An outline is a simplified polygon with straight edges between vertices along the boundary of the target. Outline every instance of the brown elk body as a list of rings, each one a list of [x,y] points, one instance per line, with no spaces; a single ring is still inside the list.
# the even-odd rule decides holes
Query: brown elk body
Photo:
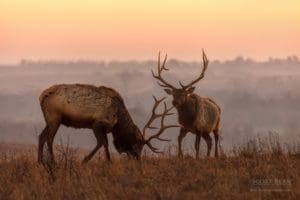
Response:
[[[62,124],[69,127],[80,128],[85,128],[92,129],[97,140],[97,144],[90,154],[85,157],[84,162],[88,162],[102,145],[104,147],[107,160],[111,160],[108,145],[107,133],[112,132],[114,145],[119,153],[127,153],[128,156],[139,159],[142,149],[146,143],[152,151],[157,152],[157,149],[150,144],[150,138],[146,140],[138,128],[134,123],[128,111],[120,94],[114,90],[103,86],[99,87],[90,85],[76,84],[61,84],[59,85],[55,85],[43,91],[40,97],[40,103],[44,117],[46,122],[46,126],[39,137],[38,160],[41,164],[43,161],[43,149],[46,142],[49,150],[50,160],[54,162],[53,141],[59,127]],[[166,129],[174,126],[163,127],[163,121],[162,123],[162,127],[159,133],[150,137],[159,139],[159,135]],[[158,116],[163,118],[168,114],[169,109],[165,108],[165,113]],[[156,101],[155,109],[162,100]]]
[[[188,132],[190,132],[196,135],[195,147],[196,151],[196,157],[199,157],[200,140],[202,136],[207,144],[207,156],[209,156],[211,151],[212,144],[212,140],[209,134],[212,132],[214,133],[215,143],[215,156],[218,157],[218,149],[220,118],[221,110],[219,106],[211,98],[205,97],[200,96],[194,93],[195,88],[193,85],[202,79],[206,70],[208,65],[208,61],[203,50],[203,58],[204,66],[201,75],[197,79],[193,81],[189,84],[185,86],[180,81],[181,88],[177,88],[166,82],[161,76],[162,71],[168,70],[165,66],[167,55],[161,67],[160,62],[160,54],[158,60],[158,74],[156,75],[152,72],[154,77],[159,81],[158,84],[163,87],[167,94],[172,95],[173,99],[172,103],[176,108],[178,112],[178,120],[182,127],[180,130],[180,133],[178,137],[178,155],[182,157],[182,141]]]

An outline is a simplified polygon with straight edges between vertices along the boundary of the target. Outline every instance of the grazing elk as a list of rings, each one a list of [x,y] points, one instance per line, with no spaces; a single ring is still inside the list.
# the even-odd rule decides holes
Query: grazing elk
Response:
[[[199,156],[200,139],[203,137],[207,144],[207,155],[209,157],[212,145],[212,140],[209,134],[212,132],[214,133],[215,143],[215,156],[218,157],[218,147],[219,133],[220,117],[221,111],[219,106],[211,99],[206,97],[202,97],[194,93],[195,88],[193,85],[199,81],[203,78],[209,62],[203,49],[203,68],[201,73],[199,77],[188,84],[184,85],[179,81],[181,88],[177,88],[173,86],[163,79],[161,75],[163,71],[167,71],[168,70],[165,65],[167,59],[167,55],[166,55],[162,65],[160,65],[160,52],[158,58],[158,70],[156,75],[152,70],[153,77],[158,80],[158,84],[163,87],[166,93],[173,96],[173,100],[172,103],[176,108],[178,112],[178,120],[182,127],[180,130],[180,133],[178,137],[178,155],[182,157],[182,148],[181,146],[182,140],[189,131],[196,135],[195,147],[196,151],[196,158],[200,157]]]
[[[154,153],[159,153],[158,149],[152,146],[150,141],[155,138],[162,141],[167,141],[159,137],[166,129],[174,127],[179,127],[174,125],[164,126],[164,118],[172,113],[168,112],[173,108],[167,108],[166,103],[162,114],[157,114],[156,110],[159,105],[164,99],[157,100],[154,96],[155,102],[150,119],[144,128],[142,135],[139,129],[134,123],[128,111],[120,94],[114,90],[103,86],[99,87],[90,85],[76,84],[62,84],[55,85],[43,91],[39,98],[41,107],[46,122],[46,126],[39,137],[38,156],[38,162],[43,164],[43,150],[45,142],[47,143],[50,159],[54,164],[53,141],[59,127],[62,124],[69,127],[80,128],[87,128],[92,129],[97,140],[97,145],[83,160],[84,163],[90,160],[100,147],[104,145],[106,159],[111,161],[108,145],[107,133],[112,132],[114,145],[119,153],[126,153],[130,157],[140,159],[142,149],[146,144]],[[156,128],[151,126],[151,123],[157,118],[161,118],[161,126],[158,132],[145,140],[146,128]]]

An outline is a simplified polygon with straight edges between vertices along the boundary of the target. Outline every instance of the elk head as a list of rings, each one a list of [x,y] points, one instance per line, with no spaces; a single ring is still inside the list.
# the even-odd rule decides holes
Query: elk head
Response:
[[[164,103],[164,109],[162,113],[158,114],[156,110],[159,107],[160,103],[164,101],[165,97],[161,99],[158,99],[154,96],[153,95],[154,103],[150,117],[149,119],[143,128],[142,135],[141,135],[139,130],[137,130],[137,133],[135,137],[140,138],[142,138],[138,140],[141,142],[138,142],[134,145],[133,146],[131,151],[127,152],[128,156],[133,157],[137,159],[140,159],[141,153],[144,146],[145,145],[147,145],[152,152],[157,153],[162,153],[162,152],[152,145],[151,142],[154,138],[160,141],[171,141],[160,137],[164,131],[170,128],[176,127],[180,127],[177,125],[164,125],[164,121],[166,116],[172,115],[175,113],[170,113],[170,111],[174,108],[172,107],[168,108],[165,102]],[[147,139],[145,138],[146,136],[147,129],[158,129],[158,131]],[[160,118],[160,128],[152,126],[152,123],[159,118]]]
[[[162,65],[160,63],[160,53],[159,51],[158,59],[157,74],[155,74],[152,69],[152,74],[154,78],[158,80],[158,85],[159,85],[164,88],[165,92],[168,94],[173,96],[173,100],[172,104],[177,108],[184,104],[187,100],[188,97],[194,92],[195,88],[193,85],[200,81],[200,80],[204,78],[204,75],[207,68],[209,62],[204,51],[205,50],[202,50],[203,58],[203,68],[201,73],[198,78],[197,78],[186,85],[183,84],[179,81],[181,88],[177,88],[170,84],[161,77],[163,71],[167,71],[170,70],[166,68],[165,65],[167,59],[167,55],[166,55]]]

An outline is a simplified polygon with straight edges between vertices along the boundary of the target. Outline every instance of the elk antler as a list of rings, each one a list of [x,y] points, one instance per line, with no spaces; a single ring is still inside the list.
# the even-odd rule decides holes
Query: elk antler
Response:
[[[204,51],[204,49],[202,49],[203,59],[203,68],[201,73],[199,77],[188,84],[186,85],[184,85],[180,82],[179,82],[182,88],[185,89],[189,88],[190,87],[199,81],[203,78],[204,78],[205,72],[208,66],[209,62],[206,55]]]
[[[151,70],[152,72],[152,76],[156,79],[158,80],[158,85],[160,85],[162,87],[174,89],[176,89],[175,87],[168,83],[161,77],[161,74],[164,70],[167,71],[169,70],[165,67],[165,65],[167,58],[167,53],[166,55],[162,65],[160,65],[160,53],[159,51],[158,58],[158,68],[157,66],[158,70],[157,75],[154,74],[153,70]]]
[[[170,110],[174,109],[171,106],[169,109],[164,101],[164,110],[161,114],[157,114],[156,111],[156,110],[159,105],[165,98],[165,97],[159,100],[154,96],[153,97],[155,102],[153,107],[152,109],[152,113],[148,121],[144,127],[143,130],[143,136],[145,139],[146,130],[147,128],[152,129],[159,129],[156,127],[151,126],[154,120],[160,117],[161,117],[160,126],[160,127],[159,131],[155,134],[149,137],[145,142],[152,151],[156,153],[161,153],[157,148],[152,146],[150,142],[153,139],[157,139],[161,141],[170,141],[170,140],[162,138],[160,138],[160,136],[166,129],[176,127],[180,127],[177,125],[171,125],[165,126],[164,124],[164,120],[166,116],[172,115],[175,113],[170,113]]]

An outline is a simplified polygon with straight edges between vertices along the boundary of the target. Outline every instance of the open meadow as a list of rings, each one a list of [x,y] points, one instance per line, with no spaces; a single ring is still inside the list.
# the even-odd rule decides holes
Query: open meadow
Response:
[[[155,156],[143,153],[142,161],[130,160],[125,156],[113,155],[112,164],[104,159],[102,150],[95,158],[85,165],[81,164],[82,155],[86,152],[66,146],[56,146],[56,166],[47,165],[43,166],[37,163],[36,152],[36,147],[32,146],[0,144],[0,199],[68,199],[72,200],[91,199],[300,199],[300,162],[299,145],[294,147],[286,148],[281,147],[276,141],[252,140],[241,146],[233,148],[228,155],[223,154],[218,158],[208,158],[202,157],[198,160],[189,155],[180,158],[166,151],[163,155]]]

